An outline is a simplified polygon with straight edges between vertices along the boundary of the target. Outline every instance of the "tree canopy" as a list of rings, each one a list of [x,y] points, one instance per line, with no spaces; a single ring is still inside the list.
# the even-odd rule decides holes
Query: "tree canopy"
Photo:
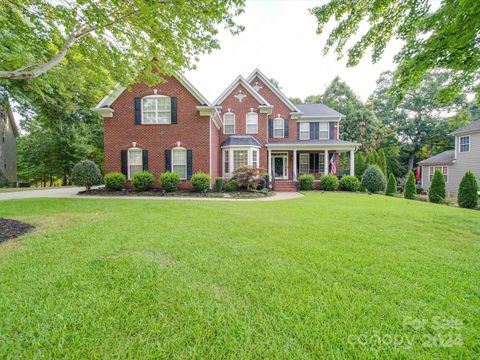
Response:
[[[474,92],[480,97],[480,88],[478,84],[480,77],[480,50],[478,39],[480,28],[480,0],[443,0],[438,8],[433,11],[429,0],[382,0],[365,0],[360,2],[355,0],[331,0],[327,3],[310,10],[316,16],[318,23],[317,34],[324,33],[326,23],[333,18],[338,22],[329,35],[324,48],[326,54],[332,47],[339,58],[343,56],[349,40],[358,33],[363,23],[368,22],[368,30],[347,50],[348,66],[355,66],[368,50],[372,50],[372,61],[376,62],[381,58],[388,43],[393,37],[404,41],[404,46],[394,59],[398,66],[392,79],[392,91],[395,101],[399,101],[405,94],[419,86],[427,73],[435,69],[449,70],[455,72],[450,81],[437,95],[442,102],[447,102],[460,92]]]

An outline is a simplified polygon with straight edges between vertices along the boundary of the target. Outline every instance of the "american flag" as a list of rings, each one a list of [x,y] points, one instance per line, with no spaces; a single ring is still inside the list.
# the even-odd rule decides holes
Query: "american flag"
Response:
[[[337,170],[336,165],[336,160],[335,162],[336,157],[336,153],[334,153],[331,157],[330,163],[331,165],[331,174],[336,175]]]

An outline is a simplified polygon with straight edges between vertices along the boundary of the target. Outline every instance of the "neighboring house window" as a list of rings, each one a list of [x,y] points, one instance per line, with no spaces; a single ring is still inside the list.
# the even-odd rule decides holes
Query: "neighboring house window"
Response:
[[[433,176],[435,172],[435,170],[437,170],[441,171],[444,176],[445,180],[445,182],[448,182],[448,166],[430,166],[429,179],[431,183]]]
[[[158,95],[148,96],[142,98],[142,124],[167,124],[171,123],[171,101],[170,97]]]
[[[310,140],[310,123],[306,122],[304,122],[299,124],[299,139],[302,140]]]
[[[309,173],[310,165],[310,154],[306,153],[302,153],[300,154],[299,155],[299,173],[302,174],[307,174]]]
[[[248,150],[233,150],[233,171],[234,171],[240,167],[248,165]]]
[[[224,134],[234,134],[235,132],[235,114],[231,112],[228,112],[224,114]]]
[[[128,179],[132,179],[134,174],[143,171],[143,166],[142,149],[138,148],[130,148],[128,151]]]
[[[187,153],[186,149],[182,148],[175,148],[173,149],[172,150],[172,172],[177,173],[182,180],[187,179]]]
[[[459,138],[460,148],[460,152],[469,152],[470,150],[470,136],[463,136]]]
[[[253,167],[257,168],[258,166],[258,150],[252,150],[252,162],[251,162]]]
[[[246,116],[246,133],[249,134],[254,134],[258,133],[258,114],[255,112],[248,112]]]
[[[327,122],[320,122],[319,125],[319,139],[329,139],[329,123]]]
[[[230,153],[229,155],[229,150],[224,150],[224,173],[229,173],[230,171],[230,166],[229,159]]]
[[[283,138],[284,136],[284,119],[280,118],[277,118],[273,120],[273,137],[276,138]]]

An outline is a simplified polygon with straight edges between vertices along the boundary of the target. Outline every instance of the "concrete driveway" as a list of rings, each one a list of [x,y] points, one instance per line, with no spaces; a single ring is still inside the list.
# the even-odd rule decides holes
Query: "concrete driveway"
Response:
[[[56,188],[37,190],[31,190],[8,192],[0,192],[0,200],[22,199],[33,198],[64,198],[75,197],[79,191],[84,190],[84,188],[80,187],[60,187]]]

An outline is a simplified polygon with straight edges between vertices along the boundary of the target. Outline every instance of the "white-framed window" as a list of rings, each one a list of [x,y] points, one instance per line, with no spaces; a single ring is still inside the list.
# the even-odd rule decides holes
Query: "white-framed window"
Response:
[[[128,179],[132,179],[134,174],[143,171],[143,164],[142,149],[138,148],[130,148],[128,151]]]
[[[310,140],[310,123],[306,122],[303,122],[299,124],[299,140]]]
[[[230,173],[230,157],[229,150],[224,150],[224,173]]]
[[[161,95],[152,95],[150,96],[146,96],[142,98],[142,124],[171,124],[171,101],[170,97]]]
[[[470,136],[461,136],[459,139],[459,151],[462,152],[469,152],[470,150]]]
[[[252,150],[252,158],[251,165],[254,167],[258,168],[258,151],[259,150],[256,149]]]
[[[234,171],[240,167],[248,165],[248,150],[233,150],[233,171]]]
[[[429,171],[429,178],[430,182],[432,181],[435,171],[436,170],[440,170],[444,176],[446,184],[448,181],[448,166],[430,166]]]
[[[258,114],[255,112],[248,112],[246,116],[246,133],[249,134],[257,134],[258,132]]]
[[[282,118],[277,118],[273,120],[273,137],[276,138],[283,138],[285,129],[284,128],[284,119]]]
[[[259,149],[255,147],[231,147],[223,150],[223,172],[224,176],[230,176],[234,171],[240,167],[247,166],[259,167],[260,158],[259,157]]]
[[[310,170],[310,154],[308,153],[300,153],[299,156],[299,173],[302,174],[308,174]]]
[[[320,122],[319,125],[319,139],[329,139],[329,123],[327,122]]]
[[[223,117],[224,123],[224,134],[234,134],[235,132],[235,114],[231,112],[226,112]]]
[[[186,149],[181,147],[177,147],[172,149],[172,172],[176,173],[179,175],[180,179],[184,180],[187,179],[187,153]]]

